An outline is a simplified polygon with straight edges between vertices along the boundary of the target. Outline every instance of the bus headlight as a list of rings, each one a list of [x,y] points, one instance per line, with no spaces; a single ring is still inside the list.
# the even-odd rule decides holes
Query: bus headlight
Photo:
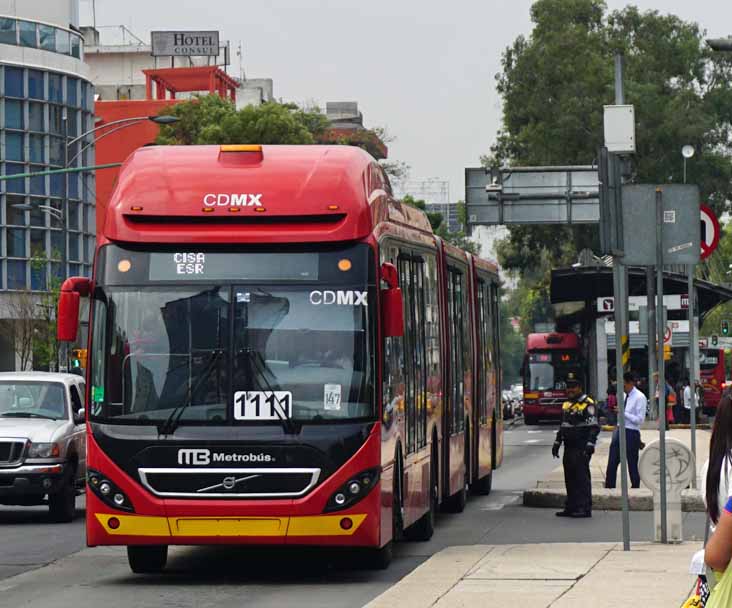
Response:
[[[325,507],[324,512],[330,512],[345,509],[350,507],[365,497],[378,481],[380,472],[380,468],[373,468],[361,472],[351,478],[334,492]]]
[[[135,512],[130,500],[113,482],[106,478],[100,473],[94,470],[89,469],[87,473],[87,486],[100,500],[110,507],[121,510],[131,512]]]

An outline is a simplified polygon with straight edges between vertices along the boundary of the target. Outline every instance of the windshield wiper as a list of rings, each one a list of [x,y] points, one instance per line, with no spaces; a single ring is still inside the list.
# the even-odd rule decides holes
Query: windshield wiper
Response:
[[[0,415],[2,417],[34,418],[54,420],[58,420],[57,418],[50,416],[35,413],[31,412],[5,412]]]
[[[266,368],[257,356],[257,352],[250,348],[244,348],[239,352],[247,354],[249,359],[255,361],[257,365],[252,365],[252,369],[256,372],[254,379],[258,389],[262,391],[262,383],[257,380],[257,376],[261,376],[265,386],[265,391],[271,395],[275,392],[268,380],[266,376]],[[280,412],[279,408],[273,407],[276,415],[282,423],[282,427],[285,433],[294,435],[298,433],[293,422],[285,413]],[[294,410],[294,403],[290,405]]]
[[[196,385],[190,384],[188,394],[185,403],[175,407],[162,425],[158,425],[158,431],[159,435],[172,435],[178,427],[181,418],[186,409],[192,404],[193,396],[201,386],[208,378],[210,374],[223,351],[220,349],[216,349],[211,352],[210,357],[203,372],[197,378]]]

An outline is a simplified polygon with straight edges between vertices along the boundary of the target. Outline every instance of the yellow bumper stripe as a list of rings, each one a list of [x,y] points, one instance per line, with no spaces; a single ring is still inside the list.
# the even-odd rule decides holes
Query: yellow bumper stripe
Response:
[[[366,514],[309,516],[273,518],[261,517],[216,517],[163,517],[96,513],[96,518],[109,535],[174,537],[178,536],[191,537],[268,537],[301,536],[352,536],[367,518]],[[346,517],[350,518],[353,524],[350,529],[343,529],[340,524],[341,520]],[[115,530],[109,526],[110,519],[118,519],[119,525]]]

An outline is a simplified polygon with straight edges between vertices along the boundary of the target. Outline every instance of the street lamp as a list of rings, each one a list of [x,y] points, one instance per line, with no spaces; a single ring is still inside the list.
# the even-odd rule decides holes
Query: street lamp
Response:
[[[681,152],[684,159],[683,163],[683,183],[686,184],[687,178],[687,160],[693,157],[695,153],[695,150],[693,146],[687,144],[683,146]]]

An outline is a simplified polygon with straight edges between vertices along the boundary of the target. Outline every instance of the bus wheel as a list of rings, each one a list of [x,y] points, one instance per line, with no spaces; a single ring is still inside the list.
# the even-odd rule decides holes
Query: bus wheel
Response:
[[[132,572],[139,574],[151,574],[160,573],[164,568],[167,561],[168,549],[167,545],[162,545],[158,546],[127,546],[128,562]]]
[[[430,540],[434,533],[435,523],[435,519],[438,501],[436,458],[433,450],[430,466],[430,486],[429,509],[424,515],[411,526],[405,530],[405,535],[407,539],[421,542]]]
[[[473,492],[478,495],[486,495],[490,494],[492,487],[492,471],[486,475],[475,482],[472,487]]]

